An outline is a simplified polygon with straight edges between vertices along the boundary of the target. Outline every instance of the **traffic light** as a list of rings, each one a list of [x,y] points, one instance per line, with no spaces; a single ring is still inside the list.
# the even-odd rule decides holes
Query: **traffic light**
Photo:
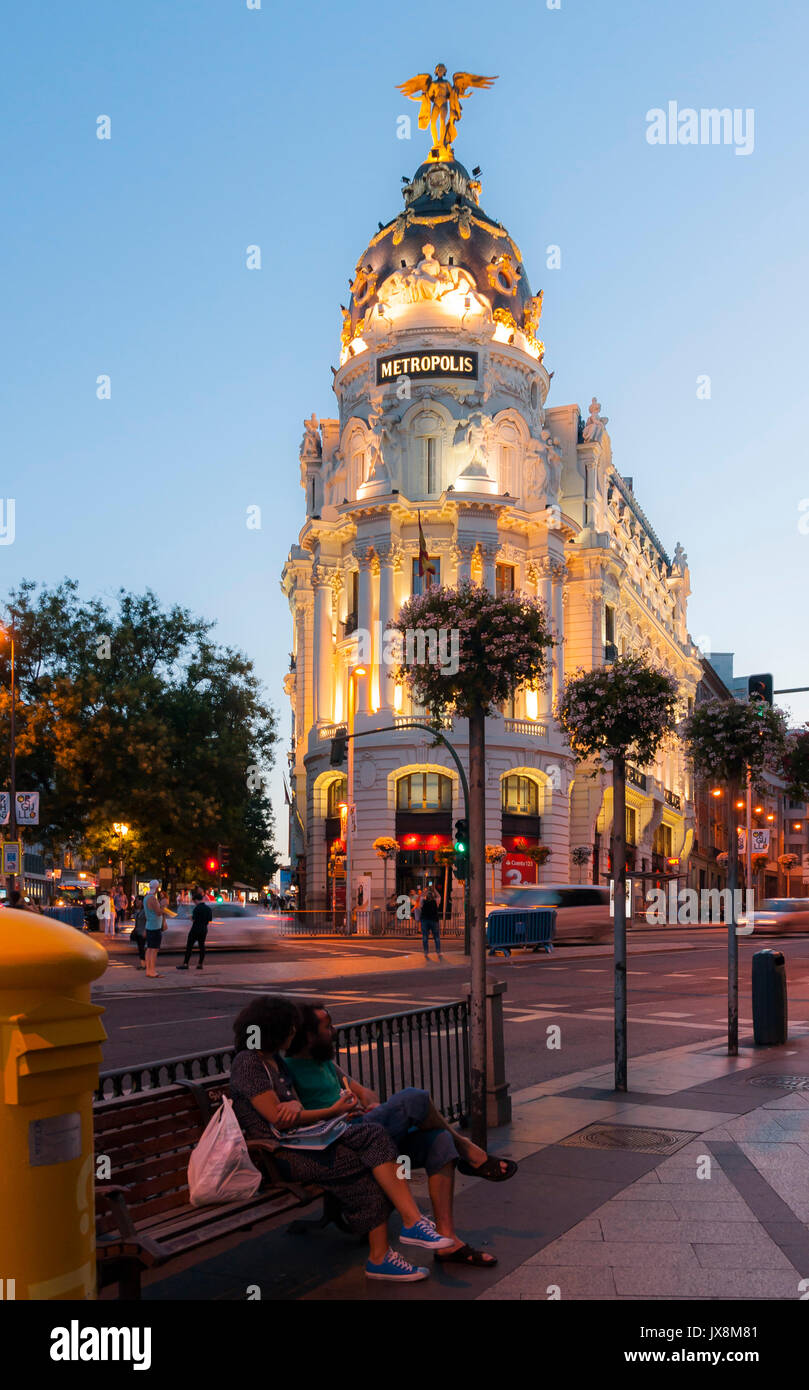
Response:
[[[206,862],[206,868],[209,873],[215,873],[218,868],[218,862],[214,857],[209,857]]]
[[[456,879],[463,880],[468,878],[469,860],[469,831],[468,820],[460,819],[455,822],[455,833],[454,842],[455,860],[454,871]]]
[[[229,878],[229,867],[230,857],[229,846],[225,845],[219,845],[219,860],[221,871],[221,878]]]
[[[773,676],[769,673],[759,673],[748,677],[748,698],[749,702],[758,706],[758,714],[763,715],[765,704],[773,706]]]
[[[341,732],[331,739],[330,766],[341,766],[347,762],[347,732]]]

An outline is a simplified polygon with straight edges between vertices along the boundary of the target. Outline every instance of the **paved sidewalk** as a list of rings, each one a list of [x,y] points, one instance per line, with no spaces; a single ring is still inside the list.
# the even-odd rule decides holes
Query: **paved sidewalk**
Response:
[[[248,1288],[258,1286],[262,1299],[402,1300],[486,1300],[799,1299],[809,1275],[809,1036],[798,1036],[782,1048],[754,1049],[748,1042],[737,1059],[728,1059],[721,1038],[631,1059],[629,1094],[612,1092],[612,1068],[597,1067],[531,1087],[514,1097],[513,1124],[492,1133],[490,1150],[519,1159],[519,1175],[503,1185],[459,1177],[456,1204],[459,1231],[475,1245],[498,1253],[495,1271],[435,1267],[430,1281],[402,1288],[368,1283],[363,1276],[364,1250],[334,1229],[297,1238],[282,1228],[242,1242],[224,1254],[146,1285],[146,1299],[245,1299]],[[622,1126],[618,1134],[640,1147],[609,1149],[564,1142],[592,1124]],[[416,1181],[416,1197],[427,1211],[424,1179]]]

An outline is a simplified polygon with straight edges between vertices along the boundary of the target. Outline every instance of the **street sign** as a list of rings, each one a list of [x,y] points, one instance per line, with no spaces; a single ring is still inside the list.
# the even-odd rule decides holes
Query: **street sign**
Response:
[[[21,873],[22,851],[22,846],[20,841],[5,841],[3,844],[3,860],[2,873],[9,875],[18,875]]]
[[[10,812],[11,802],[10,793],[6,792],[0,792],[0,824],[5,825],[9,823],[10,819]]]
[[[16,792],[15,799],[15,809],[17,825],[39,825],[39,792]]]
[[[632,909],[632,885],[631,878],[627,877],[625,884],[626,908],[626,912],[627,918],[631,917]],[[610,917],[614,917],[614,879],[610,879]]]

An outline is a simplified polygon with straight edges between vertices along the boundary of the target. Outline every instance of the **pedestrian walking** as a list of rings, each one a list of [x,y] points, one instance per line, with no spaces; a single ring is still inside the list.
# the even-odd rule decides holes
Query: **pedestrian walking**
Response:
[[[212,910],[199,890],[194,896],[194,905],[192,913],[192,920],[186,943],[184,962],[176,967],[179,970],[188,970],[195,943],[199,950],[199,961],[197,965],[197,970],[202,970],[205,956],[205,949],[208,927],[212,919]]]
[[[138,895],[134,901],[134,924],[129,938],[137,948],[139,959],[136,969],[146,969],[146,913],[144,909],[142,896]]]
[[[156,878],[149,882],[149,892],[144,901],[146,937],[146,951],[145,956],[146,974],[147,978],[158,978],[160,974],[156,970],[157,957],[162,938],[162,933],[165,929],[164,912],[158,892],[159,882]]]
[[[420,908],[420,915],[423,947],[425,959],[429,960],[429,935],[433,936],[437,957],[442,960],[439,927],[439,903],[433,887],[429,887],[421,901]]]
[[[115,912],[114,926],[116,931],[123,928],[126,915],[127,899],[121,884],[115,888],[113,895],[113,904]]]
[[[110,893],[105,892],[98,895],[97,902],[97,913],[99,920],[103,922],[104,935],[115,935],[115,909],[113,899]]]

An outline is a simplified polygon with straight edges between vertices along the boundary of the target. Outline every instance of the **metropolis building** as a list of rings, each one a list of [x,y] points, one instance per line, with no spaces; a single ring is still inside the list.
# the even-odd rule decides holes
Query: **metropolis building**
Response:
[[[450,756],[411,724],[422,715],[383,659],[384,631],[404,600],[419,589],[419,516],[437,584],[479,583],[494,591],[517,589],[543,599],[557,637],[550,688],[545,693],[523,692],[486,725],[486,843],[503,845],[502,882],[606,880],[612,803],[609,774],[577,767],[551,713],[566,673],[607,663],[619,653],[643,651],[679,679],[685,700],[692,700],[702,670],[687,630],[688,566],[680,544],[670,556],[636,498],[632,479],[616,470],[607,422],[595,397],[584,415],[577,404],[548,404],[551,383],[540,333],[542,294],[533,294],[519,247],[506,228],[481,206],[481,185],[448,148],[434,148],[403,189],[404,207],[374,233],[356,263],[334,379],[335,415],[307,420],[299,459],[306,518],[282,572],[293,624],[293,654],[285,684],[292,706],[290,849],[304,907],[316,908],[342,901],[337,880],[349,798],[345,769],[330,765],[331,737],[348,722],[350,685],[354,731],[385,730],[354,741],[352,876],[370,875],[374,903],[383,902],[383,865],[371,846],[380,834],[399,842],[394,884],[399,893],[443,878],[434,851],[452,841],[454,820],[464,814],[459,782]],[[628,866],[637,872],[685,874],[695,832],[692,790],[682,749],[673,745],[649,767],[629,769],[627,792]],[[448,735],[468,767],[467,723],[459,718]],[[539,872],[524,851],[542,844],[551,850]],[[349,676],[359,650],[365,677]]]

